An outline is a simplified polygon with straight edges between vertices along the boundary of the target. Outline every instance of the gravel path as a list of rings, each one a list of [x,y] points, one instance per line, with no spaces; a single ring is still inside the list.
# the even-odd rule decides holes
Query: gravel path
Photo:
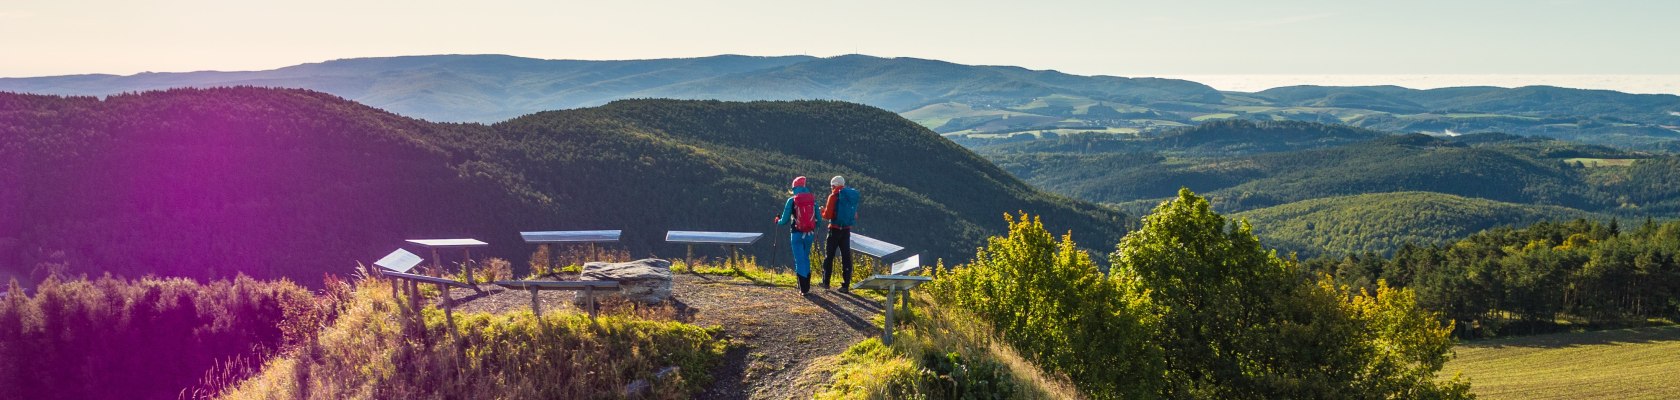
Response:
[[[714,383],[699,397],[709,399],[808,399],[828,377],[803,374],[814,362],[832,361],[832,357],[865,338],[879,335],[881,330],[873,322],[882,311],[880,302],[852,295],[814,288],[809,296],[801,296],[795,288],[762,285],[730,276],[678,273],[674,276],[672,300],[668,306],[637,311],[652,318],[669,318],[702,326],[718,326],[732,344],[725,356],[724,364],[712,372]],[[500,312],[530,309],[529,292],[507,290],[493,286],[484,286],[485,293],[477,294],[463,288],[451,292],[459,301],[456,310],[462,312]],[[577,309],[571,305],[572,291],[543,291],[539,295],[543,310]],[[624,307],[607,301],[605,307]]]

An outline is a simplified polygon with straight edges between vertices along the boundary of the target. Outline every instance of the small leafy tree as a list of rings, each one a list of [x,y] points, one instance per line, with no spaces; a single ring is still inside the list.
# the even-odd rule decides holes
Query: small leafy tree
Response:
[[[1380,379],[1371,379],[1370,392],[1388,394],[1394,398],[1419,399],[1449,399],[1470,397],[1468,383],[1456,378],[1451,381],[1436,383],[1436,375],[1450,357],[1454,341],[1451,337],[1452,324],[1440,324],[1441,314],[1422,309],[1418,304],[1416,294],[1409,290],[1391,287],[1384,281],[1378,280],[1373,290],[1361,290],[1344,302],[1344,309],[1365,327],[1357,331],[1360,341],[1368,345],[1371,355],[1361,367],[1361,374]],[[1336,293],[1348,293],[1347,287],[1335,287],[1328,276],[1319,280],[1319,290]]]
[[[1167,373],[1159,394],[1169,398],[1413,398],[1427,394],[1442,398],[1463,397],[1468,389],[1460,383],[1438,384],[1430,379],[1450,350],[1449,328],[1441,328],[1431,315],[1420,313],[1409,292],[1378,291],[1377,297],[1348,299],[1343,289],[1313,283],[1292,260],[1282,259],[1262,247],[1246,221],[1232,222],[1212,211],[1208,201],[1183,188],[1176,199],[1164,203],[1145,219],[1142,228],[1125,236],[1111,257],[1113,277],[1131,294],[1148,299],[1137,303],[1160,322],[1155,340],[1163,351]]]
[[[1079,250],[1069,234],[1058,239],[1046,230],[1038,218],[1024,214],[1004,217],[1010,228],[1007,236],[990,238],[971,263],[942,272],[926,289],[940,302],[966,309],[991,322],[1002,338],[1048,370],[1066,374],[1083,391],[1097,398],[1135,398],[1152,396],[1160,380],[1162,364],[1160,351],[1149,343],[1154,321],[1143,313],[1145,296],[1128,294],[1142,291],[1121,289],[1122,282],[1106,279],[1085,252]]]

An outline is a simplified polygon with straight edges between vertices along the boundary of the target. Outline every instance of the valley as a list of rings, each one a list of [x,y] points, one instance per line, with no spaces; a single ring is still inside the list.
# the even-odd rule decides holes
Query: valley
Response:
[[[797,2],[725,1],[265,2],[17,0],[0,6],[0,185],[0,400],[331,400],[720,399],[729,400],[1680,399],[1680,102],[1679,1],[1145,2]]]
[[[691,76],[662,71],[544,98],[538,92],[496,98],[497,104],[429,103],[424,95],[389,104],[411,114],[451,109],[449,119],[495,118],[525,107],[583,106],[522,114],[490,123],[440,123],[375,108],[327,92],[252,86],[174,89],[93,97],[0,93],[0,124],[12,140],[0,143],[0,185],[26,189],[0,193],[0,211],[24,217],[0,221],[0,278],[25,281],[11,310],[53,309],[57,297],[26,297],[40,281],[52,291],[110,292],[126,283],[54,280],[97,273],[227,279],[298,290],[320,284],[332,303],[266,317],[239,329],[331,320],[335,312],[353,312],[343,327],[293,328],[255,343],[293,356],[189,386],[242,396],[322,390],[345,382],[402,391],[478,391],[476,384],[440,374],[405,384],[298,357],[298,350],[360,353],[351,343],[368,340],[418,358],[375,363],[469,363],[431,345],[412,346],[396,338],[438,338],[440,320],[376,329],[396,299],[347,288],[341,278],[406,238],[446,235],[485,238],[501,275],[525,276],[533,249],[512,235],[524,229],[624,229],[614,254],[687,257],[659,235],[674,228],[766,232],[773,239],[744,249],[754,262],[747,272],[707,267],[706,271],[788,304],[791,278],[768,219],[792,176],[843,175],[868,194],[859,232],[900,243],[961,274],[994,274],[1031,264],[1059,272],[1010,297],[1095,301],[1140,288],[1093,283],[1138,271],[1137,257],[1160,248],[1129,242],[1218,230],[1256,263],[1285,268],[1273,290],[1317,292],[1349,314],[1313,324],[1385,324],[1365,311],[1417,316],[1405,328],[1442,352],[1453,339],[1470,339],[1446,372],[1430,368],[1434,349],[1399,360],[1410,368],[1386,378],[1451,397],[1471,391],[1490,397],[1652,396],[1665,392],[1644,374],[1619,373],[1615,384],[1536,386],[1521,369],[1558,363],[1557,349],[1508,351],[1524,340],[1587,341],[1583,346],[1639,362],[1626,369],[1661,368],[1664,340],[1600,346],[1601,332],[1517,335],[1619,326],[1671,315],[1673,244],[1680,214],[1680,161],[1666,136],[1639,131],[1662,115],[1606,116],[1667,98],[1521,89],[1282,88],[1254,93],[1217,92],[1191,82],[1078,76],[1042,71],[869,57],[767,58],[727,57],[663,61]],[[1152,362],[1112,363],[1113,374],[1080,369],[1056,342],[1101,332],[1109,356],[1152,356],[1184,344],[1140,339],[1137,329],[1167,329],[1140,311],[1176,296],[1118,306],[1085,327],[1042,339],[1022,334],[1064,328],[1018,324],[966,299],[992,295],[964,286],[935,285],[935,294],[916,301],[932,318],[905,320],[911,343],[889,347],[856,333],[874,329],[868,321],[844,321],[852,332],[814,354],[753,328],[767,326],[737,311],[689,319],[630,313],[616,322],[685,348],[683,361],[709,372],[658,390],[739,398],[822,397],[901,390],[936,393],[953,383],[1032,397],[1157,390],[1109,384],[1116,377],[1152,368]],[[587,332],[574,309],[553,321],[520,314],[507,298],[465,295],[467,323],[524,336],[529,323]],[[331,62],[294,71],[348,76],[421,61],[415,72],[476,67],[480,57]],[[111,84],[181,85],[193,79],[252,75],[194,74],[76,80],[88,92]],[[1594,104],[1541,110],[1501,104],[1509,96],[1611,96]],[[575,385],[610,385],[672,360],[639,359],[616,376]],[[505,58],[501,67],[525,65],[525,82],[541,81],[558,64]],[[1175,232],[1158,220],[1217,211],[1194,221],[1217,229]],[[597,80],[628,62],[565,64]],[[948,381],[924,372],[978,368],[990,377]],[[291,382],[299,368],[332,372],[331,382]],[[520,391],[592,391],[521,381]],[[297,339],[332,334],[339,342],[300,348]],[[785,99],[772,101],[617,99],[639,97]],[[1371,337],[1331,336],[1352,346],[1377,346]],[[356,95],[373,102],[391,93],[374,85]],[[1544,117],[1581,108],[1595,118]],[[715,301],[684,297],[685,307],[716,307]],[[1237,389],[1227,381],[1212,390],[1299,390],[1280,387]],[[1434,384],[1407,378],[1425,372],[1441,374]],[[50,80],[0,81],[4,84],[68,84]],[[859,68],[885,74],[858,82]],[[893,108],[823,100],[834,96]],[[518,346],[517,340],[459,346]],[[1007,232],[994,219],[1012,212]],[[179,382],[197,365],[171,372]],[[1176,323],[1209,323],[1202,315]],[[148,307],[145,297],[122,307]]]

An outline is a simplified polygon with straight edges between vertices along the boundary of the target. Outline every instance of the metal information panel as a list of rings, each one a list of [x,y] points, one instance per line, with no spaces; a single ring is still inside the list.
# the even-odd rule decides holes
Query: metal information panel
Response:
[[[474,263],[471,256],[471,249],[477,247],[486,247],[487,243],[476,239],[466,238],[450,238],[448,239],[411,239],[406,242],[430,248],[432,253],[433,265],[438,271],[442,271],[441,258],[438,254],[439,249],[462,249],[464,253],[464,261],[460,263],[462,269],[464,282],[475,282],[472,271]],[[477,291],[483,292],[475,285],[466,285]]]
[[[552,231],[520,232],[522,239],[528,243],[587,243],[618,242],[623,230],[589,230],[587,231]]]
[[[913,271],[922,267],[919,254],[915,254],[905,259],[891,264],[890,269],[891,275],[901,275]]]
[[[879,258],[884,257],[893,253],[903,250],[903,247],[853,232],[850,236],[851,249]]]
[[[718,232],[696,231],[669,231],[666,237],[666,242],[683,243],[736,245],[748,245],[755,242],[764,234],[753,232]]]
[[[374,263],[377,266],[390,270],[398,272],[407,272],[423,261],[420,257],[403,249],[397,249]]]
[[[486,247],[487,243],[476,239],[466,238],[458,238],[456,239],[419,239],[407,240],[407,242],[427,247],[437,248]]]

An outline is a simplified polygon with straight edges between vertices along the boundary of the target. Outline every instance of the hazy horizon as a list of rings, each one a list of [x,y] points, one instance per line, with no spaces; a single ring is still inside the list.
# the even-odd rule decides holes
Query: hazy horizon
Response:
[[[1511,88],[1527,86],[1552,86],[1581,89],[1610,90],[1635,94],[1657,94],[1680,95],[1680,74],[1155,74],[1146,76],[1190,80],[1224,91],[1253,92],[1279,87],[1305,85],[1328,86],[1368,86],[1389,85],[1417,89],[1429,89],[1470,86],[1489,86]]]
[[[1638,94],[1659,94],[1680,95],[1680,74],[1211,74],[1143,73],[1123,75],[1109,74],[1084,74],[1062,71],[1079,75],[1101,75],[1181,79],[1201,83],[1222,91],[1255,92],[1278,87],[1304,85],[1331,86],[1366,86],[1389,85],[1417,89],[1471,86],[1489,86],[1510,88],[1539,85],[1581,89],[1610,90]],[[172,71],[143,71],[132,73],[88,73],[127,76],[148,73],[237,72],[272,70],[292,66],[340,60],[326,60],[302,61],[268,68],[231,70],[200,69]],[[353,57],[345,59],[448,55],[444,54],[415,54],[384,56]],[[0,79],[80,75],[86,74],[36,76],[0,76]],[[732,54],[763,57],[792,56],[796,55],[764,55]],[[511,54],[477,54],[535,58]],[[597,59],[584,61],[623,61],[632,59],[612,60]],[[585,60],[573,58],[551,59],[553,60]],[[875,57],[885,56],[863,54]]]
[[[1191,75],[1293,74],[1468,74],[1565,75],[1668,74],[1680,70],[1680,52],[1671,51],[1680,26],[1670,20],[1680,13],[1680,2],[1654,0],[1546,1],[1494,0],[1471,2],[1440,0],[1388,3],[1287,0],[1264,2],[1165,2],[1066,0],[1035,3],[932,1],[907,3],[870,0],[840,4],[795,4],[758,0],[727,0],[716,2],[566,3],[520,0],[466,4],[399,5],[381,2],[305,0],[283,3],[222,2],[207,0],[162,0],[153,2],[18,0],[0,6],[0,54],[7,54],[0,76],[41,76],[98,73],[129,74],[144,71],[239,70],[269,69],[311,60],[418,54],[514,54],[547,59],[636,59],[692,57],[719,54],[799,54],[826,56],[852,53],[929,58],[974,65],[1010,65],[1088,75],[1137,76],[1146,72]]]

